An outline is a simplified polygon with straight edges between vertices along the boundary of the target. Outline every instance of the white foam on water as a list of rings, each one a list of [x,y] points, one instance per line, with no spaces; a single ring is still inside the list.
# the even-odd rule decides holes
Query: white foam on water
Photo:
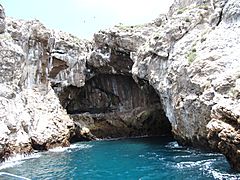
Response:
[[[179,169],[189,169],[199,167],[199,170],[202,171],[202,170],[204,171],[215,179],[220,180],[238,180],[239,178],[239,174],[237,175],[231,174],[220,172],[217,170],[213,169],[213,167],[212,165],[216,159],[209,159],[207,160],[203,160],[192,162],[193,161],[183,162],[179,162],[175,167]]]
[[[208,160],[192,161],[180,162],[175,165],[176,167],[176,168],[180,169],[191,168],[199,166],[200,167],[210,167],[214,160],[215,159],[208,159]]]
[[[71,152],[72,149],[85,149],[93,147],[91,146],[93,145],[83,144],[72,144],[68,147],[58,147],[51,149],[48,150],[51,152],[63,152],[67,151]]]
[[[41,156],[40,153],[32,153],[34,154],[25,155],[21,154],[17,154],[10,157],[5,161],[4,162],[0,164],[0,170],[13,167],[21,164],[25,162],[25,160],[39,158]]]
[[[224,172],[219,172],[219,170],[213,168],[212,165],[207,166],[203,167],[203,168],[207,173],[208,174],[212,175],[213,178],[219,180],[239,180],[239,174],[231,174]]]
[[[0,163],[0,170],[10,168],[23,164],[25,161],[25,160],[38,158],[41,157],[41,153],[33,153],[28,155],[18,154],[11,156],[6,160],[4,162]],[[71,152],[72,149],[82,149],[91,148],[92,146],[93,145],[81,144],[73,144],[68,147],[59,147],[52,149],[48,150],[51,152],[62,152],[66,151]]]
[[[209,157],[217,156],[215,157],[224,156],[222,154],[218,153],[206,153],[208,154],[204,154],[204,156],[211,156]]]
[[[10,168],[21,164],[25,161],[11,161],[13,162],[9,161],[7,162],[5,162],[0,165],[0,170]]]
[[[23,180],[31,180],[31,179],[21,176],[20,176],[6,172],[0,172],[0,176],[11,177],[15,178],[14,179],[18,178],[16,179]]]
[[[231,175],[226,173],[222,173],[215,170],[210,170],[209,172],[213,175],[214,179],[223,180],[227,180],[225,179],[230,180],[238,180],[239,176],[238,178],[237,175]]]
[[[164,146],[168,148],[174,148],[172,149],[177,148],[184,148],[178,144],[177,141],[173,141],[175,142],[170,142],[166,145]]]

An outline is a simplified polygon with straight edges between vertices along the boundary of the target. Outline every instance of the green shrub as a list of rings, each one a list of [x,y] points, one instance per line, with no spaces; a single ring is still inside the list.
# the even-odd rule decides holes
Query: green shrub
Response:
[[[197,56],[196,50],[194,47],[189,53],[187,56],[188,62],[191,63],[195,60]]]
[[[182,10],[178,10],[177,14],[182,14],[184,12]]]

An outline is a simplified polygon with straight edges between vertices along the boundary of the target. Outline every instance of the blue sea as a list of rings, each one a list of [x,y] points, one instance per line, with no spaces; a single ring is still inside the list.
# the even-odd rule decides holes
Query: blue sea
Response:
[[[153,138],[141,138],[110,140],[105,140],[86,142],[82,142],[74,144],[67,148],[59,148],[53,149],[47,152],[40,152],[27,156],[16,156],[0,165],[0,173],[5,172],[26,177],[35,180],[79,180],[77,179],[90,180],[98,179],[105,180],[136,180],[206,180],[210,179],[229,180],[233,180],[240,179],[240,175],[232,171],[224,156],[220,154],[202,151],[197,149],[183,147],[178,145],[173,139],[165,137],[157,137]],[[0,177],[1,180],[14,180],[19,178]]]

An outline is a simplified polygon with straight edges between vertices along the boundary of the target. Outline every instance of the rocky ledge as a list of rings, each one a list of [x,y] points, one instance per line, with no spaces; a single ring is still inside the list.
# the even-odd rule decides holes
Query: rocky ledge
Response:
[[[12,153],[25,152],[30,152],[35,149],[42,150],[57,146],[66,146],[71,142],[87,139],[136,136],[143,135],[160,135],[172,133],[179,143],[203,148],[207,148],[223,153],[234,169],[240,171],[240,65],[239,60],[240,36],[240,3],[236,0],[175,0],[167,15],[161,15],[151,23],[135,26],[117,26],[109,30],[101,31],[95,34],[92,42],[81,40],[66,33],[53,31],[46,28],[38,21],[25,21],[6,18],[2,6],[0,10],[0,64],[0,117],[1,128],[0,141],[0,152],[2,159]]]

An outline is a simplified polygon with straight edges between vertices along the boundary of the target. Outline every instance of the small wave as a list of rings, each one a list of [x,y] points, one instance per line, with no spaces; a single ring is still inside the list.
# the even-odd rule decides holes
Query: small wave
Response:
[[[216,160],[214,159],[208,159],[208,160],[192,161],[184,162],[180,162],[176,164],[176,166],[178,169],[191,168],[198,166],[200,167],[205,166],[210,167],[210,165]]]
[[[207,173],[209,177],[213,177],[214,179],[221,180],[227,180],[225,179],[232,180],[238,180],[239,178],[239,174],[236,175],[227,173],[225,172],[220,172],[217,170],[213,168],[213,163],[217,160],[215,159],[207,159],[209,160],[194,161],[196,162],[191,161],[185,162],[180,162],[173,166],[178,169],[183,169],[185,171],[186,169],[190,169],[189,170],[197,168],[198,169],[201,171],[205,172],[206,175]]]
[[[193,157],[192,156],[192,154],[188,155],[179,155],[173,156],[173,159],[185,159]]]
[[[21,164],[25,161],[11,161],[13,162],[7,161],[9,162],[5,162],[0,165],[0,170],[10,168]]]
[[[7,177],[5,176],[9,177],[13,177],[14,179],[18,178],[16,179],[25,180],[31,180],[31,179],[23,177],[24,176],[20,176],[13,174],[5,172],[0,172],[0,176],[4,176]]]
[[[68,147],[58,147],[51,149],[48,150],[51,152],[63,152],[67,151],[71,152],[72,149],[82,149],[91,148],[92,146],[93,145],[81,144],[73,144]]]
[[[10,157],[5,161],[4,162],[0,164],[0,170],[13,167],[21,164],[25,162],[25,160],[39,158],[41,155],[39,153],[35,153],[33,154],[25,155],[21,154],[17,154]]]
[[[215,170],[209,170],[209,171],[212,175],[214,178],[214,179],[223,180],[227,179],[230,180],[236,180],[240,177],[237,177],[237,175],[233,175],[225,173],[222,173]]]
[[[203,155],[206,157],[224,157],[222,154],[218,153],[207,153]]]

